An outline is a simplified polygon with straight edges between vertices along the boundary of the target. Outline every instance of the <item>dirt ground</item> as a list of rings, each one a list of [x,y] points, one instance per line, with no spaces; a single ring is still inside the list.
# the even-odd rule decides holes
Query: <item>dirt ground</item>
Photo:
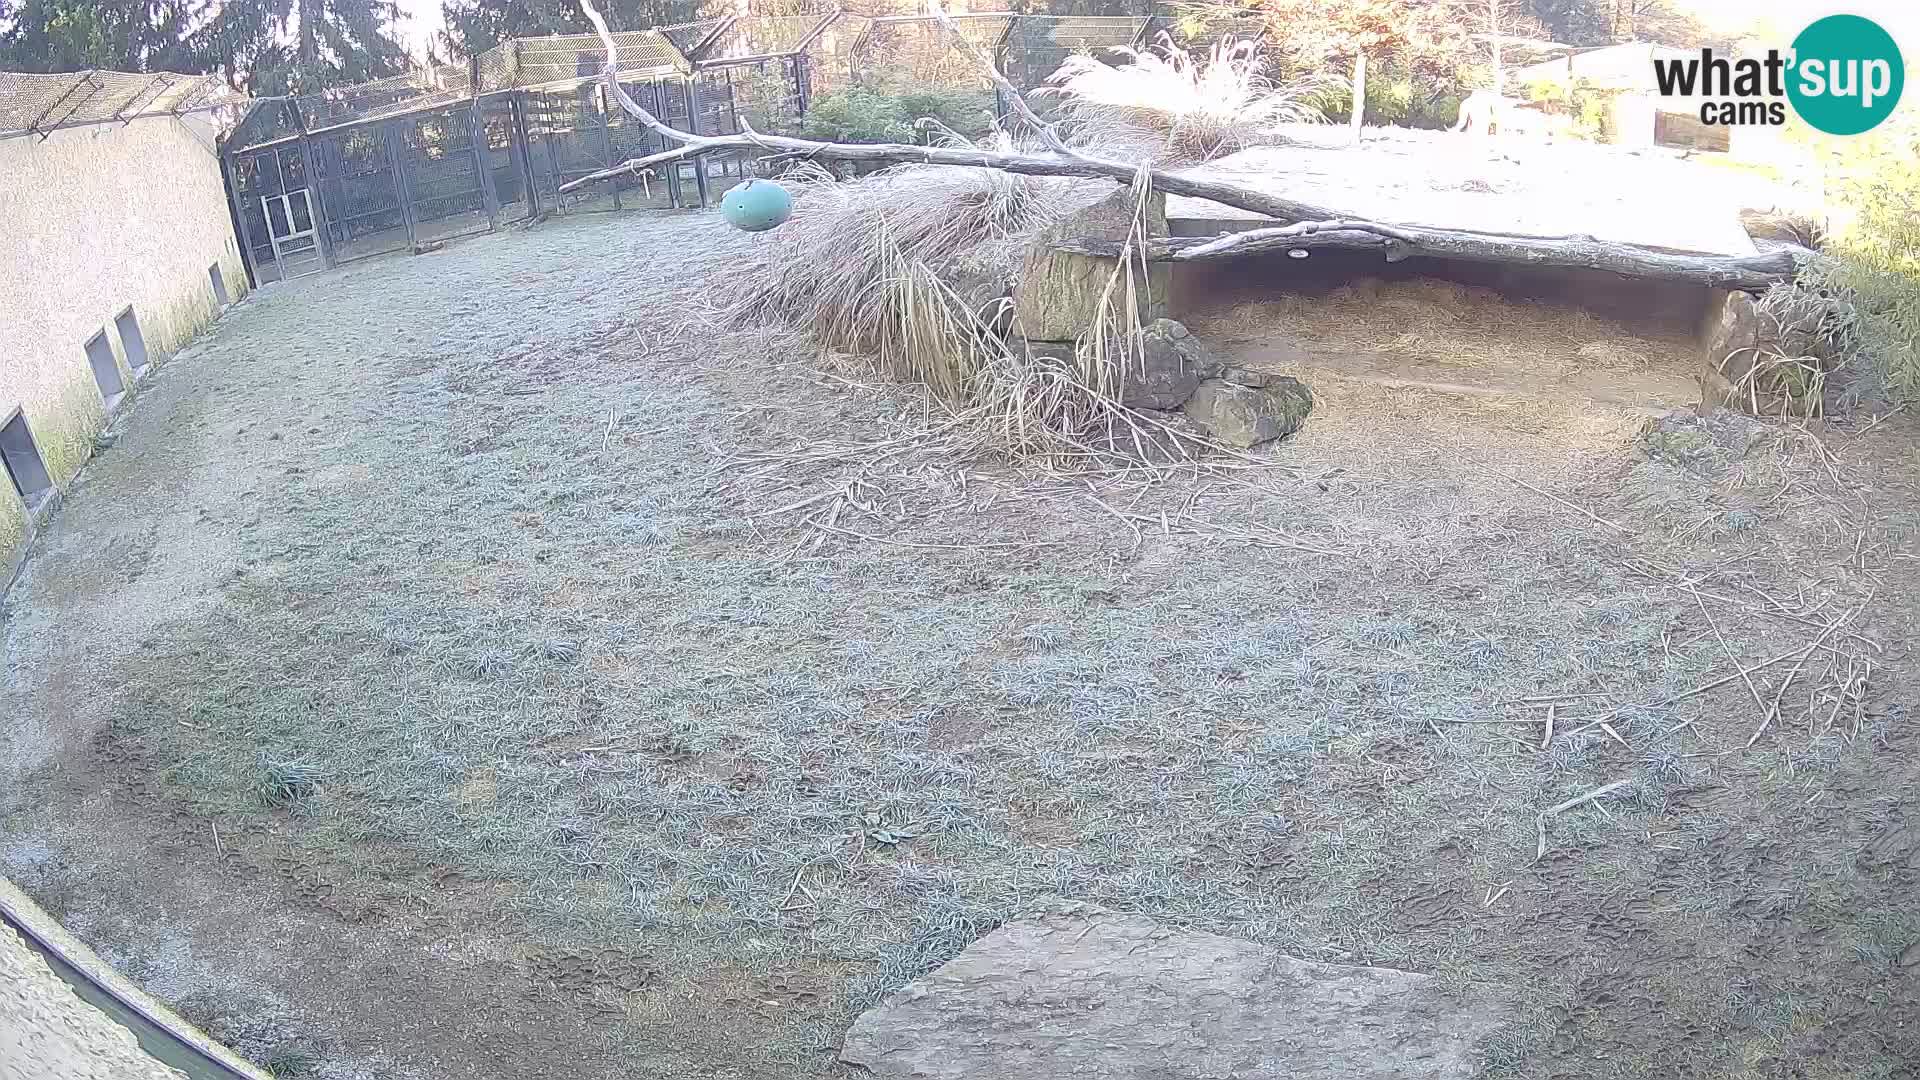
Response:
[[[1681,425],[1647,447],[1640,413],[1548,398],[1452,396],[1328,376],[1306,429],[1261,468],[1162,478],[1110,473],[1072,479],[946,454],[913,403],[848,384],[765,336],[700,325],[702,278],[746,242],[710,218],[664,214],[578,217],[275,287],[245,302],[157,377],[63,507],[6,600],[0,735],[0,868],[112,962],[196,1023],[284,1076],[435,1078],[826,1076],[851,1017],[1016,911],[1058,896],[1269,943],[1302,957],[1436,972],[1510,1017],[1484,1055],[1487,1076],[1913,1077],[1920,1065],[1920,752],[1913,717],[1920,427],[1902,416],[1817,430]]]
[[[1232,362],[1307,379],[1352,378],[1376,385],[1481,397],[1634,407],[1658,414],[1700,401],[1696,364],[1708,290],[1667,284],[1630,283],[1596,272],[1551,274],[1422,259],[1387,265],[1370,253],[1324,253],[1308,260],[1243,257],[1214,267],[1182,266],[1172,279],[1172,305],[1183,322]]]

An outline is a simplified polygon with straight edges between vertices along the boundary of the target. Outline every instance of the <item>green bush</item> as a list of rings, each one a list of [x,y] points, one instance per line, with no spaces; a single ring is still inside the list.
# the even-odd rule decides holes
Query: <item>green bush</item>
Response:
[[[1523,97],[1527,100],[1558,109],[1564,109],[1568,107],[1572,97],[1572,88],[1560,80],[1551,78],[1540,78],[1528,82],[1523,89]]]
[[[1823,140],[1840,160],[1835,202],[1845,219],[1828,241],[1827,258],[1815,261],[1800,283],[1841,299],[1851,311],[1849,334],[1893,397],[1904,402],[1920,401],[1920,172],[1911,165],[1920,153],[1920,123],[1909,121],[1897,129],[1840,140]]]
[[[811,102],[800,128],[801,136],[825,141],[848,142],[925,142],[914,126],[915,120],[928,117],[973,140],[991,131],[993,122],[992,98],[987,94],[947,90],[931,90],[894,94],[857,86],[822,96]]]
[[[1366,87],[1366,124],[1371,125],[1434,129],[1450,127],[1456,122],[1460,106],[1465,96],[1459,87],[1468,84],[1456,79],[1410,74],[1398,65],[1389,63],[1369,68]],[[1334,122],[1344,122],[1350,113],[1351,83],[1343,79],[1310,96],[1309,100]]]
[[[1568,100],[1568,108],[1576,121],[1577,129],[1583,137],[1596,141],[1606,141],[1608,134],[1612,100],[1611,92],[1581,79],[1572,87]]]
[[[1538,78],[1530,81],[1515,91],[1522,99],[1542,106],[1550,113],[1571,118],[1575,129],[1581,137],[1595,141],[1605,141],[1609,122],[1611,95],[1609,91],[1586,80],[1576,80],[1570,84],[1554,78]]]
[[[930,117],[969,139],[978,140],[992,131],[994,122],[994,100],[991,94],[948,90],[905,93],[898,98],[903,114],[911,119]]]

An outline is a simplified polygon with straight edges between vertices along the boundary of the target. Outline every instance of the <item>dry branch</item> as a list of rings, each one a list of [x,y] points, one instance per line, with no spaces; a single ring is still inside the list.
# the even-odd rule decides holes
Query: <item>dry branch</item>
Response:
[[[1562,802],[1536,815],[1537,843],[1536,860],[1545,856],[1547,849],[1546,822],[1548,818],[1600,798],[1629,784],[1631,780],[1627,779],[1614,782]]]
[[[699,136],[676,130],[654,119],[636,104],[637,118],[667,138],[685,141],[677,148],[631,160],[568,182],[560,188],[562,193],[696,155],[723,150],[745,150],[804,159],[825,159],[868,163],[944,165],[995,169],[1015,174],[1110,180],[1131,185],[1140,169],[1135,164],[1081,156],[1071,158],[1050,154],[1002,152],[971,148],[888,143],[844,144],[758,133],[750,128],[738,135]],[[1284,220],[1314,220],[1341,216],[1335,210],[1225,183],[1151,169],[1154,188],[1168,193],[1205,199]],[[620,94],[622,108],[632,99]],[[1117,256],[1117,247],[1104,253]]]
[[[1789,249],[1753,257],[1693,255],[1578,236],[1540,237],[1378,222],[1236,184],[1094,156],[1071,146],[1034,113],[985,52],[960,33],[937,1],[929,8],[1005,96],[1013,110],[1050,152],[1043,154],[1009,153],[962,147],[837,143],[758,133],[742,118],[739,134],[705,136],[676,129],[651,114],[624,91],[617,78],[617,47],[602,16],[589,0],[581,5],[609,53],[603,77],[609,94],[623,110],[676,147],[590,174],[560,186],[563,192],[715,151],[742,150],[777,156],[875,163],[909,163],[995,169],[1015,174],[1102,179],[1133,185],[1145,174],[1153,189],[1169,194],[1198,198],[1270,217],[1287,224],[1199,241],[1170,241],[1154,257],[1182,261],[1319,247],[1378,249],[1392,262],[1416,255],[1546,267],[1598,269],[1631,277],[1761,291],[1794,275],[1798,255]],[[1117,256],[1120,248],[1087,240],[1068,248],[1088,254]]]

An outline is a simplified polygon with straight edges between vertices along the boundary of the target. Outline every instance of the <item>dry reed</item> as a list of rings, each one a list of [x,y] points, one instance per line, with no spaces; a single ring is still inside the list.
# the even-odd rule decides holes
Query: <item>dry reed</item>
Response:
[[[1108,52],[1127,63],[1117,66],[1090,55],[1070,56],[1037,93],[1058,97],[1061,125],[1073,142],[1129,159],[1179,164],[1209,161],[1269,140],[1271,130],[1279,124],[1324,122],[1325,116],[1312,100],[1327,87],[1327,79],[1317,76],[1277,83],[1266,76],[1257,43],[1225,39],[1197,57],[1162,35],[1158,45],[1144,51],[1118,47]]]

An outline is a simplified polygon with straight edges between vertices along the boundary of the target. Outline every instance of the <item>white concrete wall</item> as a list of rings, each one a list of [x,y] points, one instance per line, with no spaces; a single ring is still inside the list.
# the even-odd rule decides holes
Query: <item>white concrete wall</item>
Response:
[[[1607,141],[1622,146],[1638,148],[1655,146],[1655,122],[1659,99],[1653,95],[1636,93],[1613,94],[1608,122]]]
[[[230,223],[219,164],[204,133],[170,117],[58,130],[44,140],[32,135],[0,139],[0,422],[20,406],[56,486],[64,488],[91,453],[94,436],[106,425],[105,409],[82,348],[89,337],[106,328],[129,390],[135,387],[113,319],[132,304],[153,364],[158,366],[217,314],[207,267],[219,263],[230,299],[241,297],[247,280]],[[10,484],[0,478],[0,585],[12,574],[28,532],[25,509]]]

